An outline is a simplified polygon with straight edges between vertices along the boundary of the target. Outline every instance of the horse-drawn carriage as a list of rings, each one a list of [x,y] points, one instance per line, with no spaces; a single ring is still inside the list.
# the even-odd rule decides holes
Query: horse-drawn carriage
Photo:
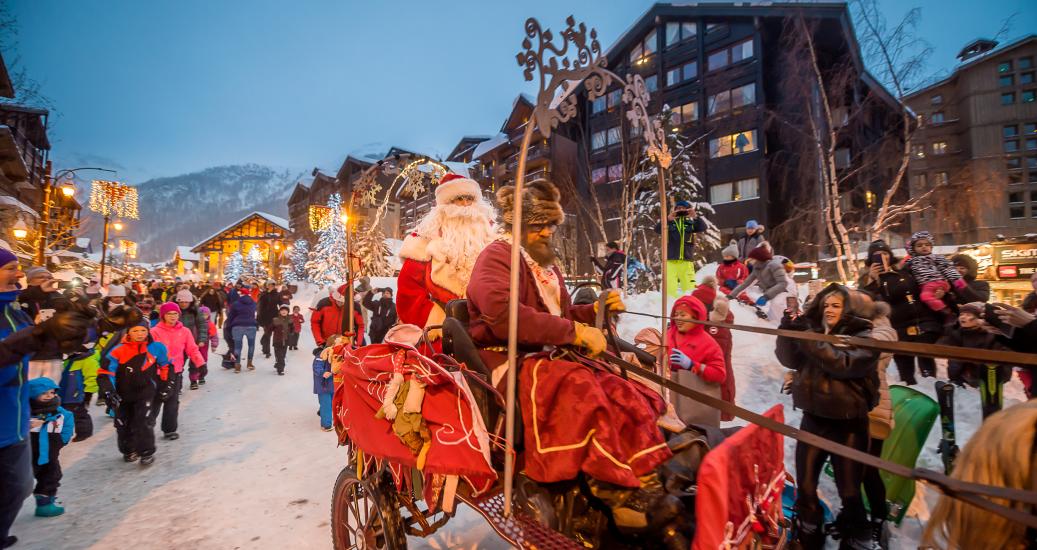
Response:
[[[426,537],[445,525],[457,510],[458,500],[481,514],[501,537],[517,547],[625,547],[694,548],[784,547],[788,525],[782,516],[781,495],[786,483],[781,435],[753,426],[731,432],[695,427],[666,432],[666,441],[674,456],[656,471],[667,496],[648,510],[648,526],[639,530],[619,529],[609,507],[589,489],[587,476],[551,483],[539,483],[523,473],[524,426],[515,426],[516,470],[511,515],[505,515],[504,486],[506,401],[468,335],[464,301],[449,303],[443,327],[442,352],[432,352],[418,327],[401,327],[383,343],[356,349],[338,348],[334,359],[341,378],[335,394],[335,423],[341,443],[349,447],[350,460],[338,477],[333,494],[332,525],[335,548],[405,548],[407,536]],[[640,352],[638,362],[654,368],[653,356]],[[780,406],[766,414],[781,421]],[[579,352],[559,349],[552,353],[574,354]]]

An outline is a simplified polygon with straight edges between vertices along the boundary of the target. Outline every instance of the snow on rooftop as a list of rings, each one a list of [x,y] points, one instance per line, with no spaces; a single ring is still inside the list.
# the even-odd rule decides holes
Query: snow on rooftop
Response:
[[[444,161],[440,163],[449,169],[453,173],[458,174],[465,177],[470,177],[470,173],[469,170],[470,166],[468,163],[456,162]]]
[[[37,219],[39,215],[35,210],[31,208],[12,196],[4,195],[0,195],[0,206],[9,206],[28,214]]]
[[[509,138],[505,133],[500,133],[495,136],[478,144],[478,145],[473,153],[473,159],[477,159],[500,146],[508,142]]]
[[[222,228],[213,234],[200,241],[196,245],[188,248],[191,250],[216,237],[220,234],[243,222],[254,215],[258,215],[273,224],[278,226],[286,231],[290,231],[290,222],[284,218],[259,211],[250,213],[230,224]]]
[[[200,257],[199,253],[192,252],[192,247],[183,245],[179,245],[176,247],[176,251],[180,259],[186,261],[199,261]]]

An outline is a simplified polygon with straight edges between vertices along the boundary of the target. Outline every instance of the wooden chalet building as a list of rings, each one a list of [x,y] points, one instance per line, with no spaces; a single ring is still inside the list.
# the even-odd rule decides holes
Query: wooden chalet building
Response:
[[[820,224],[816,206],[820,192],[816,160],[804,135],[809,135],[804,83],[788,76],[798,54],[788,46],[807,29],[812,34],[826,80],[835,67],[852,72],[851,85],[842,100],[848,109],[862,114],[844,122],[839,134],[840,174],[854,173],[841,188],[844,204],[866,218],[880,201],[891,170],[879,160],[882,154],[903,144],[883,142],[900,123],[902,107],[864,68],[848,10],[843,3],[690,4],[654,4],[607,50],[608,68],[623,77],[632,71],[642,75],[651,94],[649,114],[655,116],[667,104],[674,114],[667,132],[680,133],[686,142],[697,142],[692,161],[703,185],[701,201],[710,202],[716,212],[710,219],[721,229],[723,242],[739,235],[750,218],[768,227],[767,235],[779,252],[797,260],[812,259],[829,252],[809,243],[827,242],[827,237],[818,234]],[[561,130],[577,143],[579,183],[585,201],[593,185],[607,212],[619,212],[619,183],[636,171],[623,166],[623,144],[640,144],[626,118],[621,83],[615,83],[605,96],[585,105],[579,117]],[[581,242],[579,256],[586,256],[603,242],[619,236],[619,218],[606,221],[606,238],[598,242]],[[793,213],[814,206],[814,214],[794,217]]]
[[[286,253],[291,231],[289,221],[279,217],[261,212],[252,212],[190,248],[189,252],[199,255],[197,268],[200,275],[210,280],[221,280],[229,258],[237,251],[246,257],[255,247],[266,263],[268,271],[274,279],[280,279],[281,265],[287,262]]]

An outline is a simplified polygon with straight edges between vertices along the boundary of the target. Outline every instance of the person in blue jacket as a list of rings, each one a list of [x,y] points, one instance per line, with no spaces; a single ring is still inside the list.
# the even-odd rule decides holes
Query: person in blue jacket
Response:
[[[27,384],[30,400],[30,437],[32,445],[32,464],[36,485],[33,491],[36,502],[35,515],[39,517],[55,517],[64,513],[65,508],[57,503],[56,497],[62,475],[59,459],[60,450],[71,440],[74,432],[74,421],[72,413],[61,406],[61,399],[57,393],[59,387],[52,379],[45,377],[31,379]]]
[[[17,538],[9,535],[9,530],[24,501],[31,493],[33,487],[32,454],[29,439],[29,394],[27,386],[29,359],[39,350],[57,341],[60,350],[70,352],[81,346],[91,319],[81,310],[74,308],[60,312],[38,326],[33,326],[32,320],[18,306],[16,301],[20,290],[18,282],[24,275],[19,267],[17,256],[5,249],[0,249],[0,549],[16,544]]]
[[[312,366],[313,372],[313,393],[317,395],[319,408],[320,421],[322,430],[330,432],[333,428],[333,421],[332,404],[334,388],[330,363],[319,355],[314,358]]]
[[[244,340],[248,339],[249,349],[247,363],[248,370],[254,370],[253,358],[255,351],[255,344],[258,324],[257,319],[257,304],[248,293],[250,285],[242,284],[243,293],[232,303],[229,308],[225,326],[230,328],[233,342],[233,354],[237,361],[234,366],[236,373],[240,373]]]
[[[164,401],[176,391],[174,375],[165,345],[152,339],[148,320],[140,319],[121,336],[119,342],[105,353],[98,374],[98,390],[115,410],[115,425],[117,433],[117,445],[126,462],[134,462],[139,459],[142,466],[153,464],[156,449],[153,423],[149,421],[152,405],[158,399]]]

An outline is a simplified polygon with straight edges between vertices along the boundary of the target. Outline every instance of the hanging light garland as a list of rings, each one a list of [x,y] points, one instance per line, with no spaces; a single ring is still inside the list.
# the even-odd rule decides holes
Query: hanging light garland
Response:
[[[119,246],[121,253],[127,258],[137,258],[138,244],[135,242],[130,240],[122,239],[121,238]]]
[[[91,185],[89,209],[105,217],[117,217],[133,219],[139,219],[138,204],[138,193],[136,188],[114,181],[94,180]]]
[[[333,220],[331,208],[323,205],[310,205],[308,213],[309,224],[311,231],[320,231],[328,228],[331,224]]]

